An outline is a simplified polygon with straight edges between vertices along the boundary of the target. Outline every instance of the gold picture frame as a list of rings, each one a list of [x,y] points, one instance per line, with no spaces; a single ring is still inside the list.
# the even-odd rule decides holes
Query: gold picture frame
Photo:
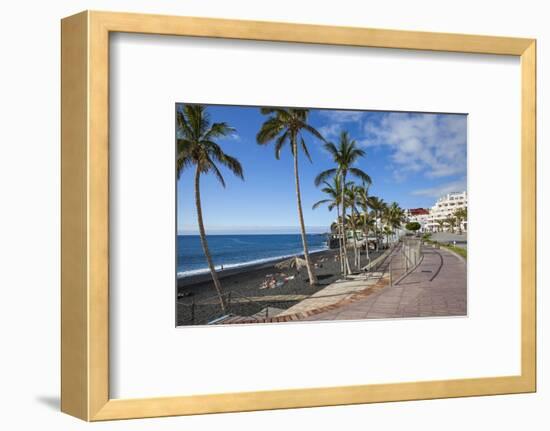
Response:
[[[62,195],[61,370],[61,411],[88,421],[320,406],[486,395],[534,392],[536,388],[536,42],[532,39],[340,27],[138,14],[87,11],[62,19],[61,69],[62,73],[62,176],[61,187]],[[109,222],[108,213],[109,191],[109,36],[110,32],[120,32],[306,43],[508,55],[521,57],[521,215],[521,374],[512,376],[417,382],[233,393],[142,399],[109,399]]]

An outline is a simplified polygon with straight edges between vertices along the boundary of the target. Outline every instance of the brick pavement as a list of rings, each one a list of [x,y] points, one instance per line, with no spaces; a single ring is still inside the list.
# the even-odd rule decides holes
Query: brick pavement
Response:
[[[335,304],[356,294],[376,285],[383,273],[374,272],[367,275],[351,275],[346,279],[339,280],[332,283],[328,286],[279,314],[279,316],[290,315],[318,309],[330,305]]]
[[[464,259],[445,249],[435,249],[424,245],[423,250],[424,257],[419,266],[393,286],[388,286],[377,292],[365,298],[329,311],[310,316],[303,320],[313,321],[322,320],[348,320],[388,318],[441,316],[459,316],[467,314],[467,288],[466,263]]]

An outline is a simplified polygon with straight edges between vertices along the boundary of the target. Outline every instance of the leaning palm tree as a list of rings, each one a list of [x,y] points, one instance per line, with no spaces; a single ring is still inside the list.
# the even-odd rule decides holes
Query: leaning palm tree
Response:
[[[185,105],[177,111],[177,171],[178,179],[183,169],[194,166],[195,170],[194,182],[195,196],[195,201],[200,238],[202,246],[222,310],[225,312],[226,306],[221,285],[216,272],[208,245],[203,220],[200,190],[200,179],[202,174],[213,173],[224,188],[226,184],[218,165],[223,166],[240,178],[244,179],[242,166],[237,159],[226,154],[215,140],[234,133],[234,129],[224,122],[212,123],[205,107],[201,105]]]
[[[310,155],[305,142],[302,136],[302,132],[305,131],[322,141],[325,141],[321,134],[307,122],[309,110],[305,109],[289,108],[261,108],[261,113],[270,116],[262,125],[256,137],[258,144],[264,145],[275,140],[275,157],[279,159],[283,147],[287,142],[290,143],[290,148],[294,161],[294,170],[296,194],[299,220],[303,247],[304,256],[308,273],[310,286],[317,284],[317,278],[313,270],[309,255],[305,226],[302,208],[299,175],[299,165],[298,160],[300,149],[304,152],[305,156],[311,161]]]
[[[439,227],[438,231],[440,232],[443,232],[443,228],[445,224],[445,220],[441,219],[437,219],[439,220],[436,220],[437,225],[438,223],[438,229]]]
[[[338,145],[328,142],[323,146],[330,153],[337,167],[322,172],[314,179],[317,186],[330,177],[339,176],[341,177],[342,184],[346,184],[348,174],[353,176],[365,183],[371,184],[371,179],[369,175],[362,170],[354,166],[359,159],[365,156],[365,151],[359,148],[356,141],[351,139],[348,132],[342,131]],[[344,256],[346,263],[346,270],[343,275],[346,276],[349,269],[349,262],[347,256],[347,244],[345,244],[344,251]],[[346,216],[346,199],[342,197],[341,205],[342,207],[342,219],[345,220]],[[344,222],[342,226],[345,242],[347,239]],[[341,192],[344,194],[344,187]]]

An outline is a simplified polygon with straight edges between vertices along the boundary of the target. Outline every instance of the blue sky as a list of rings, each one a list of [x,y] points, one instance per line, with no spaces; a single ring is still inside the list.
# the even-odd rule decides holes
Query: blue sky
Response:
[[[367,153],[356,165],[372,177],[370,194],[379,196],[387,202],[397,201],[402,208],[430,207],[439,196],[449,192],[466,190],[467,116],[458,114],[435,114],[365,111],[350,111],[310,109],[309,123],[320,131],[327,140],[337,143],[340,132],[345,129]],[[262,115],[257,107],[222,106],[208,105],[212,122],[224,121],[236,129],[235,135],[218,141],[226,153],[239,159],[244,169],[244,182],[221,167],[226,183],[225,190],[212,174],[201,178],[201,191],[204,221],[208,233],[298,233],[298,225],[292,156],[288,145],[283,149],[280,161],[275,158],[273,144],[258,146],[255,137],[266,116]],[[336,215],[325,207],[311,209],[314,203],[325,197],[313,182],[318,173],[333,166],[333,162],[320,141],[307,133],[303,135],[312,158],[312,164],[300,153],[300,174],[304,219],[309,232],[325,232]],[[188,168],[177,182],[178,233],[197,233],[193,186],[193,168]]]

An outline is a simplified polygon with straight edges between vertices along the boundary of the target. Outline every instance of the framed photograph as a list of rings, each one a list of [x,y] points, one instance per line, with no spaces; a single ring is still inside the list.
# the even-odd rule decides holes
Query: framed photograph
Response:
[[[62,359],[61,410],[88,421],[533,392],[536,388],[536,171],[536,43],[529,39],[86,11],[62,20]]]
[[[339,110],[285,107],[219,106],[180,103],[176,104],[177,241],[177,325],[296,322],[467,315],[467,114]],[[274,147],[269,153],[257,146]]]

